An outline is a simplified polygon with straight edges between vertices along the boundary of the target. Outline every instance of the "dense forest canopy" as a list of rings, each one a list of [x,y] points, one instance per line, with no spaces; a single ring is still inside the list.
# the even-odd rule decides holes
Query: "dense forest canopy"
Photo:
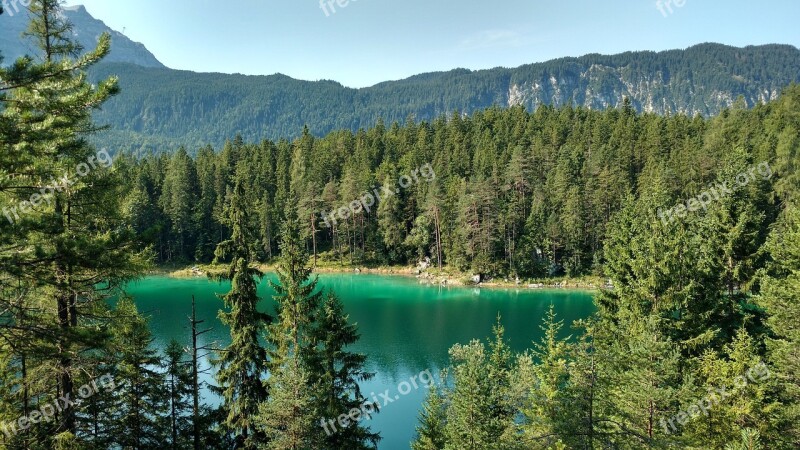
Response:
[[[257,259],[265,263],[278,254],[277,237],[287,205],[295,208],[301,220],[301,234],[312,256],[343,264],[415,264],[426,257],[461,270],[492,275],[535,277],[562,275],[602,274],[609,222],[629,197],[645,195],[656,181],[663,184],[662,200],[648,212],[654,219],[707,190],[709,185],[734,182],[738,173],[723,172],[733,161],[769,174],[766,180],[737,188],[736,194],[773,182],[772,169],[780,176],[789,167],[779,162],[778,151],[792,145],[794,137],[782,120],[800,93],[797,87],[789,87],[778,101],[748,109],[742,103],[714,118],[637,114],[629,104],[603,111],[569,107],[542,107],[530,114],[521,107],[487,109],[468,116],[456,114],[428,122],[385,123],[354,133],[343,129],[315,139],[306,128],[295,141],[246,143],[240,136],[226,143],[219,152],[209,146],[200,148],[193,157],[183,148],[171,155],[117,156],[117,165],[124,174],[133,223],[140,235],[151,236],[159,261],[210,262],[217,243],[230,233],[220,221],[234,176],[241,177],[253,213],[251,226],[259,243]],[[773,221],[779,206],[773,198],[764,204],[764,230]],[[351,210],[349,205],[367,192],[375,200]],[[718,208],[722,202],[704,202],[704,210]],[[378,201],[383,191],[398,191]],[[336,212],[346,205],[345,220]],[[430,177],[418,175],[429,167]]]

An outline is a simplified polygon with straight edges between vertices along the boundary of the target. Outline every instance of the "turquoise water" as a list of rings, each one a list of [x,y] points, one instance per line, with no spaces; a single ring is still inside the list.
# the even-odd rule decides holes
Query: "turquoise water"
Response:
[[[571,291],[542,291],[522,289],[486,289],[421,285],[413,278],[360,274],[356,275],[324,274],[320,276],[320,287],[334,290],[343,301],[351,320],[357,323],[362,337],[352,350],[368,354],[368,369],[376,374],[374,379],[362,386],[366,395],[374,394],[381,404],[388,402],[383,394],[389,389],[389,402],[372,420],[364,422],[383,436],[379,449],[407,449],[414,436],[418,412],[427,391],[422,382],[412,382],[412,378],[426,380],[428,372],[435,375],[447,364],[448,350],[453,344],[488,338],[499,312],[512,348],[520,351],[529,348],[531,342],[541,337],[541,319],[551,304],[555,305],[559,318],[567,324],[591,314],[594,310],[591,293]],[[161,277],[149,277],[129,285],[128,292],[135,298],[141,312],[149,316],[156,346],[165,346],[173,337],[186,346],[190,344],[189,319],[192,295],[196,296],[198,319],[207,321],[200,327],[212,327],[213,331],[201,337],[200,345],[226,346],[229,341],[228,330],[217,320],[217,311],[223,305],[216,295],[228,291],[229,284],[212,282],[204,278],[180,279]],[[259,287],[263,311],[273,312],[272,291],[265,279]],[[217,400],[207,393],[204,399],[212,404]],[[564,328],[564,334],[570,334],[569,326]]]

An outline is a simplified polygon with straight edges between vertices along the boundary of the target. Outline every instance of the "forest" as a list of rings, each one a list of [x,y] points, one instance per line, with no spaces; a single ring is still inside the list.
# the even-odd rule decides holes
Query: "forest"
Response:
[[[113,127],[97,135],[92,142],[139,155],[155,151],[173,151],[181,145],[193,148],[208,144],[218,147],[239,133],[251,141],[299,137],[305,124],[317,137],[340,129],[355,131],[372,127],[380,118],[386,122],[431,121],[456,111],[469,115],[493,106],[520,105],[531,111],[543,105],[578,105],[598,110],[618,107],[626,97],[637,112],[648,111],[662,114],[697,113],[707,117],[718,114],[741,95],[749,107],[770,99],[790,83],[800,81],[800,50],[789,45],[768,45],[739,48],[707,43],[685,49],[660,52],[629,52],[612,56],[594,55],[561,59],[518,67],[472,71],[464,69],[417,75],[403,80],[381,83],[370,87],[352,89],[333,81],[301,81],[284,75],[254,76],[197,73],[119,63],[100,63],[89,72],[92,82],[120,74],[121,95],[111,99],[94,116],[100,122]]]
[[[542,107],[530,114],[520,107],[508,109],[491,108],[466,117],[457,113],[431,122],[382,123],[354,134],[344,129],[316,139],[306,128],[299,139],[247,144],[238,136],[218,150],[208,146],[196,150],[194,157],[185,149],[138,158],[119,154],[114,163],[125,179],[126,210],[138,235],[148,238],[159,262],[208,263],[213,259],[215,247],[231,233],[223,223],[225,204],[236,181],[242,183],[258,245],[255,258],[267,263],[278,255],[278,233],[289,205],[301,220],[300,236],[314,260],[349,267],[361,265],[413,265],[427,257],[435,264],[492,276],[529,277],[602,275],[607,258],[604,251],[612,218],[630,199],[644,197],[658,184],[664,192],[651,201],[649,216],[673,207],[679,199],[690,199],[717,181],[733,182],[738,174],[762,163],[771,176],[736,193],[742,196],[757,188],[751,200],[765,217],[754,225],[765,231],[774,221],[782,204],[769,196],[773,183],[786,184],[780,175],[793,170],[787,153],[797,142],[783,119],[798,97],[798,88],[790,87],[778,101],[751,109],[736,107],[710,119],[635,113],[629,106],[603,111],[566,107]],[[345,220],[325,220],[329,213],[383,187],[400,191],[369,208],[359,208]],[[429,166],[432,176],[400,185],[400,181]],[[711,215],[733,197],[706,207]],[[766,237],[761,233],[752,245],[760,246]]]
[[[211,146],[143,156],[96,149],[87,139],[102,128],[91,113],[120,91],[116,77],[90,84],[85,73],[110,51],[108,34],[87,52],[76,47],[56,0],[33,0],[29,34],[45,56],[21,59],[0,68],[0,371],[0,449],[368,449],[380,446],[380,436],[352,416],[370,402],[358,385],[375,375],[365,369],[368,356],[348,350],[360,337],[335,292],[318,289],[315,265],[413,265],[427,258],[434,265],[495,277],[603,276],[613,286],[595,294],[596,315],[567,325],[553,311],[540,321],[545,337],[524,353],[511,352],[499,317],[491,339],[460,343],[450,349],[450,363],[421,409],[413,450],[622,449],[793,449],[800,446],[800,235],[800,86],[787,86],[778,100],[749,108],[742,102],[712,118],[639,114],[628,101],[618,108],[596,111],[578,107],[497,108],[387,125],[382,121],[357,132],[342,129],[317,138],[306,127],[295,140],[250,142],[236,135],[219,150]],[[214,263],[231,288],[220,300],[220,320],[230,328],[231,344],[225,348],[199,348],[195,340],[204,327],[193,319],[192,342],[177,342],[156,350],[146,316],[125,293],[125,286],[162,263]],[[198,357],[212,352],[219,406],[209,405],[200,394]],[[258,310],[259,262],[275,265],[275,312]],[[338,432],[326,433],[319,423],[338,416]],[[372,206],[361,200],[369,192],[380,198]],[[335,221],[322,213],[344,210]]]

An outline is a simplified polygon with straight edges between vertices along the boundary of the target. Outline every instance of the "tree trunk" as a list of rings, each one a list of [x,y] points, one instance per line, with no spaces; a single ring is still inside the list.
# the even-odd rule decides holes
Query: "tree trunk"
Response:
[[[192,414],[193,422],[193,450],[199,450],[200,446],[199,411],[199,378],[198,355],[198,348],[197,344],[198,336],[197,325],[202,322],[196,321],[196,301],[194,296],[192,296],[192,314],[191,318],[192,338],[192,376],[193,398],[193,410]]]
[[[313,212],[310,216],[311,229],[312,233],[313,260],[313,267],[316,268],[317,266],[317,249],[316,236],[317,232],[314,214]]]

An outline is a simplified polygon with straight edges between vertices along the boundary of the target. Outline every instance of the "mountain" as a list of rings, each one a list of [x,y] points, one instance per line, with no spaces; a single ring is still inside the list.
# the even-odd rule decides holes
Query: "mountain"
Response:
[[[253,76],[200,73],[139,67],[121,64],[102,64],[92,75],[98,77],[115,74],[120,75],[122,94],[108,103],[96,116],[100,122],[110,124],[114,131],[104,134],[103,139],[110,147],[139,151],[174,148],[182,144],[191,149],[207,143],[217,146],[239,132],[248,140],[287,138],[298,136],[306,123],[314,134],[323,135],[334,129],[356,129],[370,127],[381,117],[388,123],[413,117],[419,120],[429,120],[458,111],[467,113],[493,106],[507,107],[521,105],[530,110],[542,105],[572,105],[595,109],[617,107],[627,96],[638,111],[662,114],[716,115],[741,97],[747,106],[776,99],[784,87],[800,80],[800,49],[786,45],[769,45],[738,48],[715,44],[702,44],[687,49],[661,52],[631,52],[612,56],[590,55],[577,58],[565,58],[511,69],[503,68],[475,71],[460,69],[447,72],[425,74],[360,89],[347,88],[333,81],[299,81],[283,75]]]
[[[610,56],[595,54],[509,68],[472,71],[464,69],[424,74],[360,89],[347,88],[334,81],[301,81],[282,75],[258,76],[180,71],[165,68],[143,45],[134,42],[95,19],[81,6],[65,9],[79,40],[89,48],[101,32],[111,32],[113,40],[111,55],[91,72],[94,80],[111,75],[119,75],[122,92],[95,114],[96,120],[112,128],[95,138],[98,144],[112,149],[133,151],[168,150],[184,145],[191,150],[208,143],[217,146],[239,133],[250,141],[296,137],[307,124],[314,135],[323,135],[335,129],[356,130],[374,125],[380,117],[388,123],[409,119],[429,120],[456,112],[467,113],[493,106],[506,107],[520,105],[532,110],[542,105],[574,105],[593,109],[616,108],[627,97],[637,111],[664,114],[715,115],[741,98],[748,107],[775,99],[785,87],[800,80],[800,50],[790,45],[769,45],[738,48],[712,43],[662,52],[630,52]],[[28,17],[19,14],[0,16],[0,50],[7,61],[32,50],[19,39]]]
[[[121,33],[111,29],[102,22],[91,16],[83,6],[63,7],[63,13],[74,25],[73,33],[78,42],[87,49],[96,47],[97,38],[104,32],[110,33],[112,40],[112,51],[105,61],[110,62],[129,63],[144,67],[159,68],[165,67],[143,44],[132,41]],[[27,27],[29,19],[28,14],[21,6],[16,6],[20,2],[11,2],[4,8],[4,12],[0,17],[0,50],[6,63],[10,62],[26,54],[37,55],[37,50],[26,40],[20,38]]]

